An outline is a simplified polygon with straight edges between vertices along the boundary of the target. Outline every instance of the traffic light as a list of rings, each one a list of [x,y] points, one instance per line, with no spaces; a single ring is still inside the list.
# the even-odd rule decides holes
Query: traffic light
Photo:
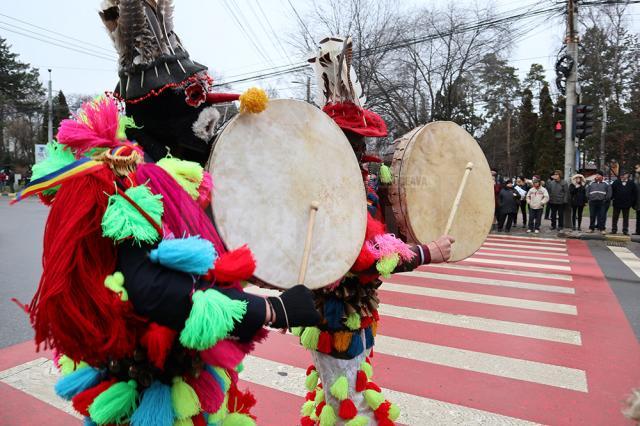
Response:
[[[582,139],[586,138],[589,135],[593,133],[594,107],[591,105],[574,105],[573,128],[573,136]]]
[[[560,140],[562,140],[564,137],[564,132],[563,125],[561,121],[557,121],[554,127],[554,135],[555,139]]]

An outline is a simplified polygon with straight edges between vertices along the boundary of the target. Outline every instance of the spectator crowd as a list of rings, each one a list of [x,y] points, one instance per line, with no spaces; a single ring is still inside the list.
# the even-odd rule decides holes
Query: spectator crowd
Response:
[[[605,181],[603,171],[598,171],[587,180],[582,174],[575,174],[568,183],[563,177],[562,171],[556,169],[546,182],[537,175],[529,179],[522,176],[502,180],[493,169],[495,201],[495,227],[498,232],[511,232],[512,227],[518,226],[518,220],[521,216],[522,227],[529,233],[540,233],[542,218],[550,221],[550,230],[561,231],[569,227],[575,231],[583,231],[583,212],[588,206],[588,233],[599,232],[603,234],[607,232],[606,225],[608,213],[612,207],[610,232],[615,235],[619,230],[618,226],[622,215],[622,226],[621,230],[624,235],[629,235],[629,220],[631,211],[635,209],[636,217],[634,235],[640,235],[640,169],[640,163],[629,173],[621,173],[614,179]],[[565,211],[570,210],[571,224],[565,224]]]

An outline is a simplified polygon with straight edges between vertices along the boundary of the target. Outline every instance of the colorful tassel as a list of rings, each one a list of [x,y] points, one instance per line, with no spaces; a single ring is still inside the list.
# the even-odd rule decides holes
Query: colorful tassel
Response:
[[[131,426],[172,426],[174,421],[174,413],[171,404],[171,388],[156,380],[152,385],[143,392],[140,404],[131,417]]]
[[[324,390],[321,388],[320,388],[316,390],[316,393],[314,401],[317,407],[321,402],[324,402]]]
[[[338,330],[342,328],[342,319],[344,315],[344,302],[334,298],[327,298],[324,303],[324,318],[327,322],[327,327],[331,330]]]
[[[389,419],[393,421],[395,421],[399,418],[400,414],[400,410],[398,406],[397,405],[392,403],[390,406],[389,411]]]
[[[65,146],[55,141],[50,141],[45,148],[47,152],[47,159],[33,165],[32,172],[31,181],[34,181],[49,174],[57,171],[73,163],[75,159],[73,152]],[[42,191],[44,196],[51,196],[55,194],[59,187],[59,186]]]
[[[266,93],[263,89],[253,87],[246,90],[239,98],[240,102],[240,112],[243,113],[247,112],[252,113],[259,113],[265,110],[267,106],[268,102],[268,97]]]
[[[158,369],[163,370],[166,359],[174,343],[177,333],[176,331],[167,327],[151,322],[141,339],[141,345],[147,349],[147,355],[152,364]]]
[[[360,366],[360,369],[365,372],[366,375],[368,380],[371,380],[373,376],[373,369],[370,363],[366,361],[363,361]]]
[[[220,385],[209,371],[203,369],[197,378],[189,379],[188,382],[196,392],[203,410],[207,412],[216,412],[221,406],[224,400],[224,393]]]
[[[363,392],[366,388],[366,387],[368,380],[367,376],[364,371],[360,370],[357,373],[356,377],[356,381],[355,390],[358,392]]]
[[[375,411],[385,400],[384,396],[379,392],[372,390],[364,390],[364,397],[367,403],[371,409]]]
[[[206,365],[206,369],[214,378],[218,383],[222,390],[224,394],[229,390],[231,383],[231,379],[229,375],[225,369],[220,367],[210,365]]]
[[[246,414],[239,413],[231,413],[227,416],[222,423],[222,426],[255,426],[256,424],[254,419],[250,416]]]
[[[221,422],[228,414],[228,394],[226,394],[223,403],[220,408],[217,412],[208,414],[207,419],[207,423],[215,425]]]
[[[331,353],[332,349],[332,338],[330,333],[326,331],[322,331],[319,336],[317,350],[322,353],[328,354]]]
[[[300,422],[301,426],[315,426],[316,424],[316,422],[309,416],[305,416],[300,419]]]
[[[316,327],[306,327],[301,336],[301,342],[302,346],[308,349],[312,350],[316,350],[318,346],[318,342],[321,331]]]
[[[214,265],[214,275],[217,281],[222,282],[231,282],[247,280],[253,275],[256,267],[255,261],[252,253],[248,247],[245,245],[234,250],[224,253],[217,258]]]
[[[203,179],[203,168],[198,163],[179,159],[175,157],[165,157],[158,161],[156,164],[172,176],[178,183],[194,200],[198,199],[200,195],[198,189]]]
[[[368,349],[372,347],[374,343],[374,339],[373,334],[372,327],[367,327],[365,330],[365,336],[366,348]]]
[[[360,272],[364,271],[369,268],[373,265],[376,259],[374,255],[369,248],[367,244],[363,244],[360,252],[354,264],[351,269],[352,271],[356,272]]]
[[[212,289],[202,290],[196,291],[192,297],[193,305],[190,314],[180,335],[180,341],[185,347],[200,350],[208,349],[227,336],[237,322],[241,320],[246,312],[247,301],[233,300],[218,291]]]
[[[182,379],[182,377],[174,377],[171,389],[171,399],[174,412],[177,419],[189,419],[201,411],[201,407],[199,399],[193,388]]]
[[[300,337],[304,330],[304,327],[292,327],[291,330],[291,334],[295,336]]]
[[[124,286],[124,275],[120,272],[115,272],[115,273],[106,277],[104,281],[104,285],[111,290],[120,296],[121,301],[125,302],[129,300],[127,291]]]
[[[212,268],[217,255],[215,248],[211,242],[198,236],[192,236],[187,238],[165,239],[160,242],[157,248],[152,250],[149,255],[150,260],[171,269],[184,272],[198,275],[202,275],[206,274],[208,270]]]
[[[183,419],[176,419],[176,420],[173,424],[173,426],[195,426],[193,421],[192,418],[187,418]]]
[[[351,341],[352,336],[352,332],[344,331],[338,331],[333,334],[333,346],[337,352],[345,352],[349,348]]]
[[[357,331],[352,334],[351,342],[347,351],[347,355],[351,358],[354,358],[363,352],[364,350],[363,342],[359,332]]]
[[[109,379],[111,380],[104,381],[97,385],[91,388],[85,390],[79,393],[72,398],[72,406],[76,411],[84,416],[89,416],[88,408],[93,402],[97,396],[108,389],[112,385],[118,381],[115,379]]]
[[[85,361],[76,362],[67,356],[65,355],[61,355],[58,361],[60,371],[62,375],[67,375],[77,370],[88,367],[88,365]]]
[[[380,182],[384,184],[391,184],[393,181],[393,177],[390,168],[386,165],[382,164],[380,167],[379,172]]]
[[[236,343],[230,340],[221,340],[212,347],[201,352],[200,355],[203,361],[207,364],[229,369],[234,369],[240,364],[245,355],[245,354]]]
[[[313,369],[307,376],[305,380],[305,386],[308,391],[313,391],[316,387],[318,383],[318,378],[319,376],[317,371]]]
[[[330,392],[336,399],[340,401],[345,400],[348,396],[349,386],[348,381],[346,376],[342,375],[336,379],[336,380],[330,388]]]
[[[323,401],[316,406],[315,411],[314,413],[316,417],[319,417],[327,402]]]
[[[382,277],[387,278],[391,275],[398,265],[399,263],[399,254],[393,254],[384,257],[378,260],[376,264],[376,268]]]
[[[313,401],[306,401],[303,405],[300,412],[302,417],[307,417],[311,415],[315,408],[315,405]]]
[[[347,318],[346,322],[345,320],[345,325],[351,330],[359,330],[361,326],[361,319],[360,315],[356,312],[352,312]]]
[[[320,421],[320,426],[334,426],[337,421],[337,417],[334,410],[332,406],[327,404],[324,407],[319,417]]]
[[[353,419],[357,414],[357,409],[355,405],[352,400],[348,399],[344,399],[340,404],[339,409],[339,414],[340,418],[347,420]]]
[[[55,391],[57,395],[64,399],[69,400],[81,392],[95,386],[100,382],[101,374],[99,370],[90,367],[88,368],[82,368],[60,378],[55,385]]]
[[[369,422],[368,418],[363,416],[358,416],[344,424],[346,425],[344,426],[366,426],[370,423]]]
[[[384,420],[389,418],[389,412],[391,404],[391,403],[387,401],[383,401],[374,412],[374,415],[378,421]]]
[[[151,223],[127,200],[122,196],[117,193],[109,197],[108,206],[102,219],[102,223],[103,235],[116,241],[120,241],[124,239],[132,237],[137,243],[144,242],[152,244],[160,238],[155,226]],[[159,194],[154,195],[146,185],[140,185],[126,189],[125,194],[134,202],[154,221],[156,225],[160,225],[163,211],[162,196]]]
[[[230,412],[246,414],[250,416],[250,412],[251,408],[255,406],[256,402],[255,396],[249,391],[241,392],[234,383],[229,388],[228,396],[227,407]]]
[[[128,382],[120,382],[116,383],[95,398],[94,402],[89,406],[88,411],[92,420],[99,424],[118,423],[124,423],[131,417],[137,406],[138,393],[136,389],[137,385],[135,381],[132,380]]]
[[[193,416],[191,420],[192,420],[194,426],[207,426],[207,421],[205,420],[205,416],[202,414],[198,414],[200,415]]]
[[[83,422],[83,426],[97,426],[97,424],[96,423],[92,421],[90,417],[84,417]]]

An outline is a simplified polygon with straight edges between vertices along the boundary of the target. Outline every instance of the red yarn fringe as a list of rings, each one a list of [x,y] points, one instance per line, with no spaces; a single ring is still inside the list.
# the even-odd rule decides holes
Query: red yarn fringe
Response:
[[[92,404],[96,397],[109,388],[113,384],[117,381],[115,378],[103,382],[78,394],[72,398],[72,402],[73,408],[81,414],[85,416],[89,416],[88,407]]]
[[[346,419],[348,420],[354,418],[357,414],[357,409],[353,401],[349,399],[344,399],[346,400],[341,401],[339,408],[339,415],[342,419]]]
[[[163,370],[166,359],[174,343],[177,333],[176,331],[153,322],[148,325],[147,330],[141,339],[141,343],[147,350],[147,355],[149,359],[156,368]]]
[[[254,273],[256,266],[253,255],[248,247],[245,245],[237,249],[224,253],[215,261],[213,273],[217,281],[227,283],[249,279]]]

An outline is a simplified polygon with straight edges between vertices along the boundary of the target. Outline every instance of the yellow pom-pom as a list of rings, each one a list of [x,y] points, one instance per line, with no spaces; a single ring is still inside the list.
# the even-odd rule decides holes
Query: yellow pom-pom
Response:
[[[247,90],[240,96],[240,112],[260,113],[266,109],[268,102],[268,97],[266,93],[263,89],[253,87]]]

